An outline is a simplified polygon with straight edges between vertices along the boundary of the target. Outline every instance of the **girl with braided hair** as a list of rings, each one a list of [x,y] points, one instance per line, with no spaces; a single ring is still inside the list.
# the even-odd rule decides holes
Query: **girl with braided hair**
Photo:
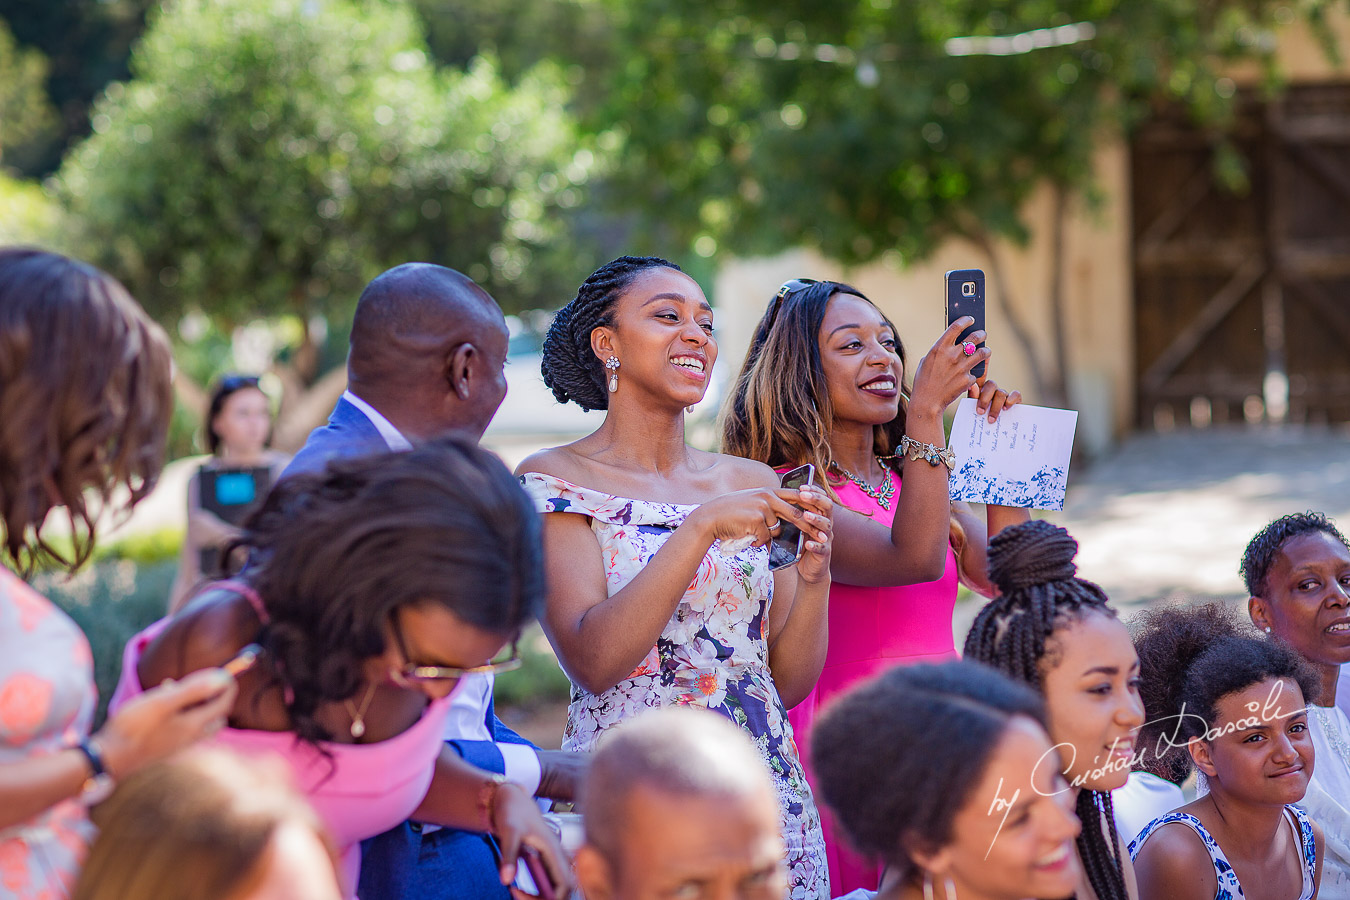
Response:
[[[823,672],[808,697],[789,712],[796,732],[809,733],[818,711],[850,686],[895,664],[955,658],[951,620],[961,580],[985,596],[993,593],[985,573],[987,535],[1028,518],[1028,511],[989,505],[985,517],[949,500],[949,470],[938,458],[904,460],[907,447],[944,446],[943,411],[963,394],[977,397],[977,410],[993,419],[1022,398],[970,370],[989,358],[989,351],[957,342],[958,335],[972,320],[956,321],[940,336],[912,373],[913,389],[907,391],[905,351],[893,323],[854,287],[837,282],[794,279],[780,288],[757,327],[725,413],[722,451],[766,463],[782,471],[811,462],[822,488],[843,507],[836,510],[837,545],[831,557],[830,640]],[[835,835],[831,819],[824,822],[832,885],[837,893],[878,887],[878,864],[855,856]],[[975,332],[969,341],[982,341],[984,332]]]
[[[1074,576],[1077,544],[1065,530],[1039,519],[1002,530],[989,544],[989,577],[1000,594],[977,615],[964,645],[964,657],[988,664],[1039,689],[1045,697],[1050,736],[1058,749],[1083,828],[1076,843],[1085,878],[1076,891],[1077,900],[1137,900],[1139,895],[1125,845],[1115,829],[1110,792],[1126,783],[1133,757],[1134,733],[1145,721],[1139,691],[1139,659],[1128,634],[1099,586]]]
[[[1295,804],[1303,801],[1314,773],[1314,749],[1305,697],[1316,697],[1317,679],[1310,667],[1291,649],[1239,624],[1233,612],[1221,602],[1192,608],[1166,608],[1141,612],[1135,642],[1143,664],[1147,719],[1166,728],[1157,741],[1145,744],[1140,753],[1175,758],[1186,768],[1200,771],[1206,789],[1199,798],[1151,821],[1129,845],[1143,897],[1188,900],[1245,897],[1250,900],[1309,900],[1316,895],[1321,875],[1324,842],[1320,828]]]
[[[543,512],[548,594],[542,624],[573,684],[564,750],[590,751],[604,731],[648,708],[695,704],[726,716],[755,739],[775,781],[781,803],[792,899],[831,897],[818,812],[800,763],[786,709],[806,696],[819,675],[826,650],[832,503],[820,489],[781,490],[776,472],[759,462],[696,450],[684,442],[685,409],[703,398],[717,353],[710,308],[698,284],[665,259],[622,256],[593,273],[553,321],[543,346],[543,378],[560,401],[607,411],[600,429],[574,443],[540,452],[521,463],[522,480]],[[799,563],[770,572],[765,545],[784,519],[796,523],[807,537]]]

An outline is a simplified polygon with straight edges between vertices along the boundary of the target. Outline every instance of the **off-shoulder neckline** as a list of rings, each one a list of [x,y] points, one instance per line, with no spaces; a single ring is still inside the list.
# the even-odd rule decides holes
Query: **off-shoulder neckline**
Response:
[[[555,482],[577,491],[598,494],[615,500],[683,509],[690,509],[697,508],[702,503],[679,503],[641,498],[632,498],[615,494],[596,488],[579,485],[566,479],[550,474],[534,471],[530,471],[521,475],[522,480],[531,477]]]

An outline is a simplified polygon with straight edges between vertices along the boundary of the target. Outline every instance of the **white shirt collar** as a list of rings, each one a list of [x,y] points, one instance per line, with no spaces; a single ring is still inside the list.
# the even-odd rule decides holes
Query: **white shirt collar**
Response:
[[[406,451],[412,449],[412,445],[401,432],[380,413],[364,400],[348,390],[343,392],[343,398],[363,413],[377,429],[391,451]]]

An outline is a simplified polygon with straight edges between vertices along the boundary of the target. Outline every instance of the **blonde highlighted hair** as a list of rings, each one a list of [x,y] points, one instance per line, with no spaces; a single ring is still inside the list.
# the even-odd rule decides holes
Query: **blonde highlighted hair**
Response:
[[[844,476],[832,471],[833,454],[829,442],[834,416],[820,350],[820,331],[830,299],[842,293],[873,303],[856,288],[840,282],[793,279],[779,289],[755,330],[744,362],[722,416],[722,452],[763,462],[777,469],[813,463],[817,481],[835,502],[839,500],[835,487],[844,483]],[[896,350],[902,365],[901,400],[896,418],[874,427],[873,452],[882,459],[896,454],[905,430],[909,389],[903,382],[905,351],[894,323],[882,312],[882,318],[895,336]],[[951,518],[951,544],[959,557],[967,536],[954,514]],[[883,460],[882,464],[898,474],[902,471],[903,459]]]

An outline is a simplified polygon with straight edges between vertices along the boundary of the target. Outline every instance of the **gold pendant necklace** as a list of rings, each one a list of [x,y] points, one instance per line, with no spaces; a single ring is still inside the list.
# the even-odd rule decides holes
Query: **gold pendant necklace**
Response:
[[[867,495],[875,500],[882,509],[889,510],[889,504],[895,492],[894,483],[891,470],[885,466],[881,466],[884,474],[881,486],[875,489],[865,480],[840,466],[837,462],[831,461],[830,466],[860,489]],[[881,465],[881,458],[877,456],[877,462]]]
[[[375,687],[374,681],[368,687],[359,710],[355,706],[349,698],[344,704],[352,719],[350,734],[352,738],[358,740],[363,737],[366,731],[364,720],[372,698]]]

